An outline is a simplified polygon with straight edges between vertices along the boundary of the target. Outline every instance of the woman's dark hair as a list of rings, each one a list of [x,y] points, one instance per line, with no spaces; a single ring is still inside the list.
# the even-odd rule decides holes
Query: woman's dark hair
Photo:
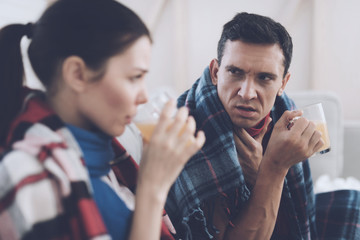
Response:
[[[278,44],[282,50],[284,57],[284,77],[288,71],[291,62],[293,46],[291,37],[284,27],[279,23],[268,17],[263,16],[255,14],[251,14],[245,12],[236,14],[234,18],[230,21],[224,25],[222,34],[220,39],[218,43],[218,50],[217,48],[219,66],[223,56],[226,40],[234,41],[239,40],[246,43],[263,44]]]
[[[35,73],[46,88],[51,89],[60,64],[66,58],[73,55],[81,57],[87,66],[95,71],[104,71],[105,62],[111,57],[122,52],[141,36],[150,36],[148,29],[138,16],[131,10],[114,0],[58,0],[47,9],[36,23],[27,25],[19,24],[9,25],[0,30],[0,110],[1,114],[0,121],[0,146],[3,145],[10,123],[19,112],[22,102],[21,96],[24,75],[24,71],[20,47],[20,41],[24,35],[32,39],[28,49],[29,59]]]

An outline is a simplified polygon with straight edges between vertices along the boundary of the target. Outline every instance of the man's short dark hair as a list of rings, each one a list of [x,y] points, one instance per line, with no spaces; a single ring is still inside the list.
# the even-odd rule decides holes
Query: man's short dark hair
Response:
[[[284,27],[279,23],[268,17],[263,16],[255,14],[251,14],[244,12],[236,14],[234,18],[230,21],[224,25],[222,34],[220,39],[218,43],[218,61],[220,66],[223,55],[225,44],[228,40],[232,41],[239,40],[246,43],[263,44],[278,44],[281,49],[282,49],[284,57],[284,77],[288,71],[291,62],[292,54],[292,50],[293,46],[291,37]]]

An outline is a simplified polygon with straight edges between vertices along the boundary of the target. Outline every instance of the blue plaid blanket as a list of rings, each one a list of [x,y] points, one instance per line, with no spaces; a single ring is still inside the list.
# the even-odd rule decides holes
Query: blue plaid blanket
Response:
[[[165,208],[177,231],[177,237],[181,239],[193,239],[197,240],[213,238],[210,229],[212,229],[211,219],[206,219],[202,210],[202,203],[219,196],[223,196],[226,200],[232,215],[236,215],[250,196],[251,192],[246,185],[242,169],[238,161],[233,136],[231,120],[218,97],[216,87],[212,84],[209,70],[207,67],[202,76],[195,82],[191,88],[178,98],[178,107],[186,105],[189,109],[191,115],[195,118],[198,130],[203,130],[206,135],[206,142],[202,149],[192,157],[170,190]],[[275,230],[271,239],[317,239],[315,196],[313,192],[313,188],[308,159],[290,168],[284,183],[281,207],[287,215],[288,224],[291,236],[283,236]],[[281,97],[277,97],[271,114],[274,123],[279,119],[285,110],[292,110],[296,106],[284,93]]]
[[[318,233],[318,240],[356,240],[360,239],[360,192],[353,190],[340,190],[336,191],[316,194],[316,222]]]

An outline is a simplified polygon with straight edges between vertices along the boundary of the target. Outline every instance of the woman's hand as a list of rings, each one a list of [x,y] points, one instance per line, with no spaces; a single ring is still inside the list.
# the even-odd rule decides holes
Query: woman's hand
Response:
[[[155,128],[149,143],[145,145],[139,171],[138,182],[136,192],[136,202],[131,231],[129,239],[160,239],[160,234],[162,215],[169,189],[182,170],[184,166],[191,156],[201,149],[205,141],[205,135],[201,130],[194,136],[196,128],[194,118],[188,115],[188,110],[184,107],[179,109],[174,117],[171,116],[175,109],[175,102],[172,100],[165,105],[160,117],[159,122]]]
[[[148,188],[150,188],[156,193],[160,200],[165,202],[168,191],[188,160],[202,147],[205,141],[205,134],[200,130],[195,137],[196,123],[192,116],[188,116],[188,109],[185,107],[180,108],[174,117],[172,115],[175,109],[175,104],[173,100],[170,100],[165,106],[162,112],[158,123],[153,133],[149,143],[144,148],[143,157],[140,166],[139,182],[138,185],[146,184]]]

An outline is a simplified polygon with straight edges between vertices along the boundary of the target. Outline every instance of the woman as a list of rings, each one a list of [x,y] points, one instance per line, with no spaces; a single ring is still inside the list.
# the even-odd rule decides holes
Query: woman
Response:
[[[203,145],[205,138],[201,131],[195,136],[195,123],[185,108],[179,109],[175,117],[170,117],[176,105],[172,100],[165,106],[150,143],[145,147],[139,171],[130,157],[114,137],[122,134],[126,125],[132,121],[138,105],[147,101],[144,79],[149,67],[151,44],[149,31],[137,15],[127,8],[114,0],[59,0],[49,7],[35,24],[15,24],[4,27],[0,32],[0,89],[1,105],[0,144],[2,151],[0,162],[0,239],[110,239],[160,239],[173,239],[162,223],[163,208],[169,189],[187,161]],[[25,35],[32,39],[28,49],[29,59],[36,74],[45,87],[47,92],[35,91],[22,86],[24,71],[21,57],[20,40]],[[137,180],[136,195],[132,194]],[[180,134],[180,129],[185,125],[186,130]]]

